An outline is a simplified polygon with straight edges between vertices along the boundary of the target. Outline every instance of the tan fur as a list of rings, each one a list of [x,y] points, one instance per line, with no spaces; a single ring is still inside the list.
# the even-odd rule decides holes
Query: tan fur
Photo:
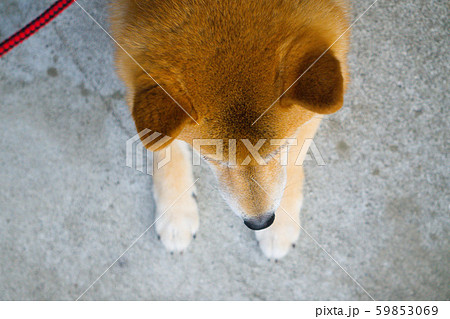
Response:
[[[128,88],[127,98],[138,131],[147,128],[181,140],[172,145],[181,155],[182,141],[192,146],[195,139],[222,139],[224,144],[224,157],[217,159],[211,146],[201,150],[217,175],[222,192],[233,210],[243,218],[256,218],[269,211],[276,210],[275,223],[270,227],[256,234],[267,257],[281,258],[298,236],[298,229],[303,173],[302,168],[291,163],[285,168],[277,164],[280,146],[265,143],[258,152],[265,158],[273,158],[262,166],[252,158],[248,165],[240,165],[248,155],[248,150],[241,141],[246,138],[253,146],[261,139],[298,138],[297,151],[306,138],[312,138],[321,120],[314,120],[317,115],[335,112],[342,106],[345,88],[348,81],[347,58],[349,34],[345,34],[335,43],[348,27],[347,13],[349,4],[344,0],[118,0],[111,5],[111,22],[113,35],[120,45],[136,60],[134,62],[122,49],[117,49],[116,58],[119,73]],[[177,161],[154,176],[158,205],[162,207],[179,195],[192,181],[191,169],[185,156],[177,155]],[[170,250],[183,250],[189,242],[186,236],[196,230],[196,226],[180,226],[183,222],[175,222],[172,226],[184,240],[180,239],[172,232],[170,236],[157,223],[158,233],[171,237],[165,244]],[[237,166],[229,166],[228,147],[230,139],[238,141],[236,152]],[[168,214],[190,215],[186,211],[197,211],[193,203],[178,207],[182,211]],[[294,220],[289,223],[285,212],[278,207],[279,202]],[[262,117],[252,125],[263,112]],[[289,90],[277,100],[291,86]]]

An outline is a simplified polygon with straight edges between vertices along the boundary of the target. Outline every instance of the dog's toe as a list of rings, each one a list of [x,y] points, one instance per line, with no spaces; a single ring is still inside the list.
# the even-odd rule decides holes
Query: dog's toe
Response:
[[[190,243],[192,239],[191,227],[189,225],[171,224],[170,223],[162,228],[159,233],[161,241],[167,250],[173,252],[181,252],[187,248]]]
[[[167,250],[173,252],[181,252],[185,250],[192,240],[194,235],[198,231],[199,220],[196,203],[182,207],[178,206],[171,209],[162,215],[156,222],[156,231],[161,241]]]
[[[295,228],[283,229],[277,228],[273,228],[269,227],[269,228],[256,232],[256,237],[259,243],[259,247],[260,247],[262,251],[269,259],[278,260],[284,257],[289,251],[293,247],[294,243],[299,237],[299,230]]]

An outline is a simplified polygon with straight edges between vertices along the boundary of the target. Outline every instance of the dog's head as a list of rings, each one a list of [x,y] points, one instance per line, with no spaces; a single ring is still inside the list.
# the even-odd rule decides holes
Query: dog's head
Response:
[[[287,26],[279,26],[275,31],[269,26],[260,25],[258,30],[249,28],[248,33],[236,35],[236,28],[245,33],[241,27],[224,24],[223,30],[215,30],[213,26],[199,30],[201,36],[191,34],[192,42],[181,44],[174,42],[166,51],[157,53],[162,57],[169,56],[170,65],[154,57],[154,63],[158,68],[150,66],[153,79],[141,71],[135,78],[131,95],[132,113],[138,132],[147,128],[187,142],[197,150],[211,166],[218,179],[222,194],[234,211],[243,218],[247,226],[253,229],[261,229],[269,226],[273,221],[275,212],[281,200],[286,182],[286,169],[279,162],[283,142],[271,143],[295,136],[303,125],[318,114],[330,114],[342,107],[346,79],[345,44],[329,49],[332,42],[319,29],[303,30],[294,36]],[[169,144],[170,140],[163,145],[150,143],[145,146],[152,150],[160,150]],[[183,32],[177,35],[183,37]]]

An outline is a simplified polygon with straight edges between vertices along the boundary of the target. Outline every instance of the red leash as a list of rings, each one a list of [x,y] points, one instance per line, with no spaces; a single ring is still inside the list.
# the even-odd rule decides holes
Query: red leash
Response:
[[[58,0],[49,8],[39,16],[27,25],[7,39],[0,44],[0,58],[13,48],[35,33],[68,7],[76,0]]]

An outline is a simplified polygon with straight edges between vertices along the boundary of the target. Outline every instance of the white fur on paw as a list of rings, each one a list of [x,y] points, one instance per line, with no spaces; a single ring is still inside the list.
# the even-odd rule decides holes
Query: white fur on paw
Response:
[[[174,205],[164,213],[164,210],[164,209],[158,214],[159,218],[156,223],[156,231],[166,249],[171,252],[183,252],[188,246],[196,233],[198,229],[199,223],[198,208],[195,200],[190,194],[188,199],[182,200]]]
[[[255,232],[257,240],[262,251],[269,259],[273,259],[277,260],[285,256],[293,246],[293,245],[297,240],[299,236],[300,232],[300,228],[295,225],[274,225],[266,229]]]

